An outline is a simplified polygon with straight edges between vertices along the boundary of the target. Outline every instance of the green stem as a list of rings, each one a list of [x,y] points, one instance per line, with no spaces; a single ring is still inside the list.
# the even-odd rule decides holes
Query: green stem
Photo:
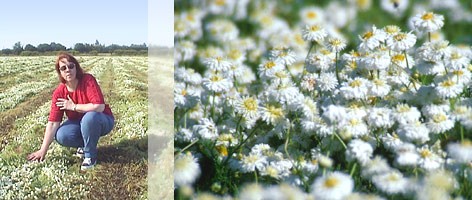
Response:
[[[183,153],[183,152],[192,146],[200,140],[198,139],[197,139],[185,147],[181,150],[180,149],[179,154]]]
[[[257,185],[258,183],[258,181],[257,170],[254,171],[255,181]]]
[[[284,149],[285,152],[287,157],[291,160],[292,160],[292,159],[289,154],[288,151],[288,145],[290,138],[290,125],[287,132],[287,137],[285,142]]]
[[[355,162],[351,169],[350,174],[351,178],[352,177],[355,171],[357,166],[357,162]]]
[[[215,102],[216,92],[213,92],[212,106],[211,109],[211,117],[214,121],[214,116]]]
[[[339,140],[342,145],[343,145],[344,149],[347,149],[347,147],[343,140],[341,139],[339,135],[335,132],[334,134],[337,139]]]
[[[338,60],[338,53],[336,50],[335,59],[335,65],[336,73],[336,77],[338,81],[338,84],[341,85],[341,81],[339,75]]]
[[[428,39],[430,43],[431,41],[431,32],[428,32]]]

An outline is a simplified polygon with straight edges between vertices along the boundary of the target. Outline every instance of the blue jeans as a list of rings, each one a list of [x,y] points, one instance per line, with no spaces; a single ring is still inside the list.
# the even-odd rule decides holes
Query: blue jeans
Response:
[[[97,158],[97,146],[99,138],[109,133],[112,129],[114,125],[114,118],[101,112],[88,112],[83,116],[82,120],[67,120],[61,124],[56,133],[55,138],[58,143],[64,146],[77,148],[82,146],[84,151],[84,156],[87,158]]]

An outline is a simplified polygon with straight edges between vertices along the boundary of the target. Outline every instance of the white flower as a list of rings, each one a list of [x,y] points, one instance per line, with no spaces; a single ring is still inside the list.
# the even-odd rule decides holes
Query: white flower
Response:
[[[367,123],[371,126],[378,128],[390,128],[394,123],[392,112],[389,108],[371,108],[368,113],[367,119]]]
[[[401,52],[409,49],[414,46],[414,45],[416,42],[416,36],[410,33],[403,33],[401,32],[388,38],[386,42],[387,46],[389,49],[394,51]]]
[[[369,96],[381,97],[385,97],[390,91],[391,88],[390,85],[388,85],[386,81],[381,79],[375,79],[371,81],[370,81],[368,85],[369,93],[368,91]]]
[[[207,67],[212,70],[223,72],[230,70],[232,64],[225,58],[221,57],[217,56],[219,57],[213,57],[205,59],[204,62]]]
[[[437,134],[446,132],[448,130],[452,129],[454,126],[454,121],[450,119],[450,118],[446,113],[442,112],[434,114],[427,120],[426,125],[431,131],[431,133],[433,133]]]
[[[445,79],[438,83],[437,82],[437,87],[436,85],[435,90],[438,96],[445,99],[448,98],[453,98],[457,96],[461,93],[463,89],[463,85],[462,84],[458,84],[454,78],[451,79],[447,78],[449,79]]]
[[[374,24],[372,27],[372,30],[370,30],[366,32],[361,36],[359,36],[360,40],[362,41],[360,45],[359,44],[359,49],[363,51],[363,52],[370,51],[371,51],[380,46],[380,43],[384,42],[386,38],[386,33],[381,29],[377,29]]]
[[[370,161],[370,156],[371,158],[373,153],[373,149],[370,144],[359,139],[354,139],[349,142],[348,147],[346,153],[346,157],[347,161],[351,161],[356,160],[363,165]]]
[[[271,186],[265,190],[264,190],[262,199],[271,199],[275,200],[292,199],[307,199],[307,195],[297,187],[290,185],[286,183],[282,183],[278,185]]]
[[[174,89],[174,103],[176,107],[183,108],[191,108],[195,106],[199,101],[199,93],[198,95],[195,89],[189,88],[185,88],[185,84],[180,84],[176,83]]]
[[[308,97],[305,97],[304,99],[298,107],[306,118],[313,119],[313,118],[318,116],[319,113],[318,112],[317,102],[315,102],[312,98]]]
[[[217,138],[218,136],[218,132],[217,128],[214,123],[212,119],[204,118],[202,120],[201,118],[198,125],[194,125],[193,128],[194,132],[202,138],[212,140]]]
[[[341,172],[334,172],[326,175],[315,180],[314,184],[312,186],[312,193],[315,197],[315,199],[320,199],[322,200],[327,199],[334,200],[338,200],[342,199],[351,193],[354,187],[354,182],[350,176]]]
[[[412,122],[405,124],[400,124],[399,128],[397,130],[398,135],[403,139],[406,141],[412,142],[416,142],[422,144],[428,141],[429,141],[429,131],[427,127],[425,125],[418,121],[414,122]]]
[[[419,73],[419,74],[426,75],[431,75],[438,74],[444,72],[445,66],[444,68],[443,62],[427,61],[421,61],[417,63],[416,68]]]
[[[199,165],[196,158],[194,158],[192,154],[189,152],[186,154],[181,154],[177,156],[174,160],[174,184],[178,186],[189,185],[191,184],[197,179],[201,172]]]
[[[360,61],[361,66],[368,70],[383,70],[387,69],[390,63],[390,57],[387,53],[383,52],[374,52],[376,53],[371,53],[365,56],[361,57],[359,61]]]
[[[296,61],[295,57],[296,57],[295,53],[290,49],[284,48],[274,48],[274,49],[270,51],[271,58],[274,58],[276,62],[278,62],[286,66],[291,65]]]
[[[258,99],[254,97],[250,97],[248,96],[237,100],[235,106],[235,111],[243,116],[244,118],[249,119],[258,119],[260,115]]]
[[[258,69],[258,73],[262,80],[263,79],[268,79],[275,78],[275,74],[280,71],[284,70],[284,68],[283,64],[274,60],[265,60],[267,61],[263,61],[263,63],[259,65]]]
[[[261,116],[262,120],[269,124],[274,125],[276,125],[280,123],[285,120],[286,111],[280,105],[266,104],[261,107]]]
[[[341,121],[345,118],[346,108],[342,106],[338,105],[330,105],[326,107],[322,107],[323,111],[322,117],[327,120],[328,123],[333,124],[339,123]]]
[[[316,25],[315,24],[311,25],[306,25],[304,29],[302,31],[302,36],[305,41],[309,41],[314,42],[321,43],[327,35],[326,30],[322,27],[320,25]]]
[[[307,70],[308,71],[312,73],[320,71],[322,72],[326,72],[334,62],[334,58],[333,58],[331,53],[325,54],[327,52],[323,52],[319,53],[316,53],[312,55],[309,56],[307,60],[308,61],[308,65],[306,66]]]
[[[188,142],[192,141],[195,137],[192,131],[192,130],[184,128],[183,127],[180,131],[176,132],[176,133],[175,137],[177,141]]]
[[[260,154],[249,153],[251,154],[243,156],[240,162],[241,164],[241,171],[245,173],[252,172],[254,172],[256,169],[262,172],[268,163],[267,161],[267,157]]]
[[[343,50],[346,46],[347,45],[345,40],[341,38],[331,37],[330,38],[329,37],[325,43],[326,48],[332,52],[339,52]]]
[[[365,163],[362,165],[362,169],[361,174],[363,178],[372,178],[372,176],[376,175],[383,174],[391,170],[390,166],[388,164],[387,160],[380,156],[377,156],[373,159],[369,160]]]
[[[367,98],[368,88],[368,80],[365,79],[360,77],[356,77],[356,78],[347,82],[343,82],[341,87],[340,90],[341,95],[346,99],[365,99]]]
[[[450,55],[446,61],[446,67],[451,70],[457,70],[461,69],[466,68],[468,67],[470,62],[470,58],[465,55],[464,54],[462,50],[458,48],[452,48]]]
[[[388,133],[386,134],[381,136],[381,139],[384,146],[388,149],[392,151],[395,151],[396,148],[403,144],[403,143],[402,139],[401,141],[398,135],[394,133],[392,134],[388,134]]]
[[[309,7],[303,7],[301,11],[300,12],[300,16],[302,23],[310,25],[318,24],[323,23],[325,22],[324,11],[320,8],[312,6],[307,6]]]
[[[345,135],[343,136],[358,138],[368,134],[369,131],[367,126],[363,120],[359,116],[353,115],[349,115],[344,117],[342,121],[338,124],[338,128],[340,129],[341,134]]]
[[[396,194],[403,193],[411,186],[409,182],[406,178],[403,177],[403,174],[395,170],[392,170],[392,171],[377,175],[373,176],[372,181],[376,188],[388,194]]]
[[[423,12],[423,13],[415,15],[412,19],[413,26],[419,31],[422,32],[433,32],[439,30],[444,24],[444,17],[441,15],[435,14],[432,12]]]
[[[424,42],[416,51],[419,59],[426,61],[434,62],[438,62],[445,58],[449,57],[451,53],[451,51],[449,47],[449,42],[446,40],[439,40],[441,41]]]
[[[311,92],[315,89],[316,81],[316,76],[313,74],[307,74],[302,77],[302,79],[300,85],[302,89],[302,90],[306,91]]]
[[[421,114],[419,110],[416,107],[408,105],[409,104],[399,104],[395,107],[394,112],[394,117],[398,123],[399,122],[401,124],[406,124],[418,121],[421,116]]]
[[[472,142],[471,142],[468,140],[464,140],[464,141],[460,143],[456,143],[448,144],[447,147],[448,155],[452,158],[461,163],[468,163],[472,161]]]
[[[319,90],[323,92],[326,92],[334,90],[338,84],[336,77],[334,73],[329,72],[327,73],[321,73],[319,77],[316,79],[318,84],[316,85]]]
[[[404,53],[393,53],[391,59],[391,63],[404,69],[413,68],[411,67],[415,66],[415,62],[413,58],[409,55],[407,53],[406,58]]]
[[[442,158],[437,154],[429,149],[428,146],[424,146],[420,148],[417,148],[417,151],[420,156],[418,163],[420,167],[429,171],[435,170],[441,168],[443,165],[445,161],[443,158]]]
[[[395,15],[393,16],[398,17],[402,16],[405,11],[408,7],[409,3],[409,0],[382,0],[380,6],[381,4],[381,8],[389,13]]]
[[[228,42],[237,39],[238,35],[239,35],[239,31],[236,25],[232,21],[225,19],[216,19],[216,20],[209,22],[205,25],[205,29],[207,30],[208,35],[210,39],[219,42]]]
[[[229,91],[232,86],[233,88],[233,83],[229,80],[223,77],[219,74],[214,74],[209,77],[204,78],[202,82],[203,86],[203,88],[211,92],[222,92]]]
[[[395,152],[397,156],[395,159],[396,164],[400,165],[401,166],[414,166],[418,164],[419,156],[419,154],[417,153],[414,145],[409,143],[405,143],[403,144],[398,146],[395,150]]]

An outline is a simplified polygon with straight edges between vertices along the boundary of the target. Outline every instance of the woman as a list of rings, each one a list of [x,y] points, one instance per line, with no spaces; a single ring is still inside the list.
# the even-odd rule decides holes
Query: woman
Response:
[[[56,59],[55,68],[61,83],[53,92],[51,109],[46,127],[43,141],[40,150],[27,155],[27,159],[33,161],[41,161],[45,159],[49,147],[54,137],[58,143],[64,146],[78,148],[77,153],[83,153],[84,159],[81,166],[81,170],[91,169],[96,163],[97,153],[97,144],[100,137],[109,133],[112,129],[114,125],[114,117],[108,104],[106,104],[100,88],[96,80],[91,74],[85,73],[76,59],[71,55],[67,53],[60,53]],[[64,113],[64,111],[68,119],[64,123],[60,124]]]

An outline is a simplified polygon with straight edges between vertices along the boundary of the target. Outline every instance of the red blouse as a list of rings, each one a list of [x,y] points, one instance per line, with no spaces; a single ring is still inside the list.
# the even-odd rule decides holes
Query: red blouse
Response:
[[[68,99],[68,94],[75,104],[86,104],[90,103],[97,104],[105,104],[105,109],[104,109],[103,113],[108,115],[113,116],[109,105],[105,103],[103,95],[99,86],[95,78],[90,74],[84,73],[83,77],[79,81],[76,90],[72,92],[68,91],[66,86],[63,82],[57,87],[53,93],[52,98],[52,103],[48,121],[57,122],[61,122],[63,117],[64,111],[69,120],[81,120],[85,113],[76,112],[69,110],[61,110],[56,104],[58,98]]]

